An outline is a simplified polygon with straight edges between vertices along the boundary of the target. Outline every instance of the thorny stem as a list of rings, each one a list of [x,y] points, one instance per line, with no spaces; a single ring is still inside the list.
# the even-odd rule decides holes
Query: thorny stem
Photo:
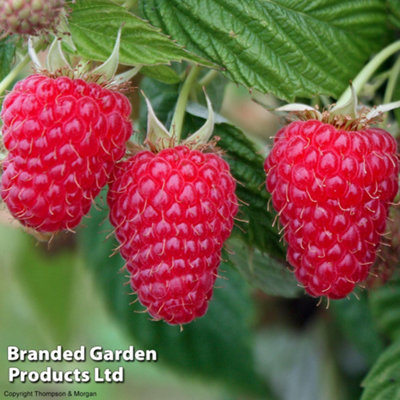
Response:
[[[362,88],[368,81],[376,71],[383,63],[386,60],[391,56],[400,50],[400,39],[382,50],[364,67],[353,81],[352,84],[357,94],[359,94]],[[351,93],[351,89],[347,88],[345,92],[341,96],[337,102],[337,106],[344,105],[349,100]]]
[[[192,67],[183,85],[178,98],[176,107],[171,125],[170,132],[175,138],[177,143],[179,142],[182,132],[183,125],[186,107],[191,89],[200,71],[200,67],[196,65]]]
[[[210,70],[209,72],[202,77],[199,81],[199,85],[202,87],[208,86],[212,81],[214,79],[218,76],[219,72],[220,71],[214,70]]]
[[[0,96],[1,96],[17,77],[22,70],[29,64],[30,60],[29,54],[27,53],[21,60],[10,72],[0,83]]]

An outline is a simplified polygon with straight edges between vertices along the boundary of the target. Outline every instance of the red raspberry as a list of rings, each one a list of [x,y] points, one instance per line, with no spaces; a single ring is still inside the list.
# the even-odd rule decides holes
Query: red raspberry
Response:
[[[315,120],[294,122],[280,130],[276,136],[273,149],[265,162],[265,170],[267,174],[267,189],[272,195],[273,206],[279,214],[285,232],[284,236],[288,244],[287,259],[294,268],[297,279],[302,283],[309,294],[337,299],[344,297],[352,291],[356,283],[364,281],[374,261],[381,236],[385,230],[389,204],[393,201],[398,189],[399,162],[396,154],[397,144],[390,134],[383,130],[374,128],[357,131],[349,131],[338,129],[332,125]]]
[[[35,74],[17,83],[11,93],[5,98],[1,114],[3,125],[2,132],[5,146],[9,151],[3,165],[3,173],[1,181],[1,195],[11,212],[22,224],[43,232],[50,232],[74,228],[89,210],[92,201],[106,183],[115,162],[121,159],[125,152],[125,144],[131,134],[132,129],[129,117],[131,109],[129,101],[123,94],[103,88],[97,84],[66,77],[51,78],[40,74]]]
[[[238,209],[234,180],[231,175],[228,164],[216,154],[190,150],[186,145],[163,150],[157,154],[147,151],[142,151],[128,160],[117,164],[114,180],[110,186],[108,201],[110,208],[110,219],[115,229],[117,239],[121,243],[120,250],[127,263],[127,268],[131,275],[131,286],[137,293],[140,301],[154,318],[162,319],[171,324],[180,324],[187,323],[205,314],[211,297],[220,261],[220,253],[224,242],[230,235],[233,225],[233,219]]]

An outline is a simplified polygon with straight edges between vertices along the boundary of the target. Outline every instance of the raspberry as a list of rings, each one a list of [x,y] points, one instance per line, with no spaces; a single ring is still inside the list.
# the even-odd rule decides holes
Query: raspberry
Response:
[[[1,195],[12,214],[24,225],[42,232],[50,232],[74,228],[89,210],[93,199],[107,182],[114,164],[124,155],[126,142],[131,134],[132,128],[129,119],[131,108],[128,99],[122,94],[103,88],[97,84],[66,77],[51,78],[40,74],[35,74],[17,83],[11,93],[5,98],[1,115],[4,124],[2,130],[4,145],[9,151],[3,164],[3,173],[1,181]]]
[[[347,131],[317,120],[293,122],[279,131],[275,139],[273,148],[266,160],[264,168],[267,174],[267,189],[272,195],[273,206],[278,213],[285,232],[284,237],[288,244],[287,260],[294,267],[296,277],[304,286],[307,292],[314,296],[326,296],[333,299],[343,298],[352,291],[356,283],[363,281],[367,276],[374,261],[381,236],[385,230],[389,204],[393,201],[398,189],[399,162],[396,154],[397,144],[390,134],[381,129],[373,128],[356,131]]]
[[[110,220],[114,227],[122,255],[127,262],[127,268],[130,274],[130,282],[140,301],[155,319],[163,319],[170,324],[180,324],[187,323],[205,314],[211,297],[220,261],[220,253],[224,242],[230,235],[233,225],[233,219],[238,209],[234,180],[231,175],[228,164],[216,154],[191,150],[185,146],[177,146],[155,154],[149,151],[142,151],[128,160],[117,164],[114,180],[110,186],[108,201],[110,208]]]
[[[0,3],[0,24],[1,30],[7,34],[17,34],[36,35],[45,30],[47,31],[53,29],[57,24],[59,15],[64,5],[64,0],[2,0]]]

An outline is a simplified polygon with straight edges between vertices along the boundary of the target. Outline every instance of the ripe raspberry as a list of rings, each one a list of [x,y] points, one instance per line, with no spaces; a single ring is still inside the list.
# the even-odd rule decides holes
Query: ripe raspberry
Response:
[[[180,324],[187,323],[205,314],[210,300],[220,261],[220,253],[224,242],[230,235],[233,225],[233,219],[238,209],[234,182],[227,163],[215,154],[191,150],[185,146],[174,147],[155,154],[149,151],[142,151],[125,162],[120,162],[115,170],[115,177],[110,187],[108,198],[110,209],[110,219],[115,228],[116,236],[121,245],[120,250],[127,263],[127,268],[131,275],[131,286],[137,293],[140,301],[154,318],[162,319],[171,324]]]
[[[56,27],[59,15],[64,5],[64,0],[2,0],[0,3],[0,22],[1,32],[8,34],[37,35],[43,30],[48,31]]]
[[[276,137],[272,151],[265,161],[265,170],[267,174],[267,189],[272,195],[273,206],[280,216],[280,220],[285,230],[284,236],[288,244],[287,259],[294,268],[297,279],[303,284],[307,292],[314,296],[326,296],[333,299],[343,298],[352,291],[356,283],[365,279],[375,259],[380,236],[384,233],[389,204],[393,201],[398,189],[399,162],[396,153],[396,143],[389,133],[377,128],[354,131],[348,131],[336,128],[332,125],[315,120],[293,122],[279,131]]]
[[[129,117],[131,109],[129,101],[123,94],[103,88],[97,84],[66,77],[51,78],[40,74],[35,74],[17,83],[11,93],[5,98],[1,115],[4,124],[2,130],[4,145],[9,151],[3,165],[3,173],[1,183],[1,195],[13,215],[23,224],[42,232],[52,232],[75,227],[89,210],[92,201],[106,183],[115,162],[121,159],[125,152],[125,144],[131,134],[132,129]]]

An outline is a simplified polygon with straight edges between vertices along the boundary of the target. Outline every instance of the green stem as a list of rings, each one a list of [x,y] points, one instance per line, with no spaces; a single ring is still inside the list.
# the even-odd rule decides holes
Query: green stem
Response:
[[[0,96],[1,96],[17,77],[24,68],[29,64],[30,60],[29,54],[26,54],[22,59],[10,72],[0,83]]]
[[[210,70],[209,72],[202,77],[199,81],[199,85],[202,87],[208,86],[212,81],[214,79],[218,76],[219,72],[220,71],[214,70]]]
[[[390,73],[385,91],[383,103],[385,104],[391,102],[393,97],[394,92],[400,73],[400,57],[398,57]]]
[[[381,65],[391,56],[400,50],[400,39],[385,48],[378,53],[360,72],[354,80],[352,84],[357,94],[359,94],[362,88],[365,84],[372,76]],[[337,102],[337,106],[345,105],[349,99],[351,95],[351,90],[349,86],[341,96]]]
[[[170,131],[172,135],[176,138],[177,142],[179,142],[182,132],[183,125],[186,107],[188,100],[190,92],[197,77],[200,71],[200,66],[193,66],[190,71],[183,85],[178,98],[176,107],[174,115],[172,121]]]
[[[363,94],[367,96],[373,97],[378,89],[388,80],[389,76],[390,76],[391,70],[387,71],[385,71],[379,74],[371,81],[365,84],[363,90]]]

